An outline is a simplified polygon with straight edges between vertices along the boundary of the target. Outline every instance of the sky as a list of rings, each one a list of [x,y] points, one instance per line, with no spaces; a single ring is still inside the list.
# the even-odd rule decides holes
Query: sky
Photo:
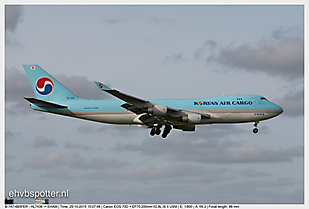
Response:
[[[131,5],[6,5],[5,10],[5,145],[5,164],[4,191],[7,198],[10,191],[43,191],[47,190],[62,191],[69,190],[69,198],[51,198],[49,203],[148,203],[267,204],[304,204],[304,6],[300,5],[197,5],[142,6]],[[94,81],[101,81],[111,87],[141,98],[151,99],[164,98],[201,98],[213,96],[240,94],[259,94],[284,108],[283,114],[273,119],[260,122],[258,135],[252,134],[253,124],[211,125],[198,126],[194,133],[173,130],[165,140],[160,136],[150,137],[148,129],[135,126],[109,125],[33,111],[22,97],[35,97],[22,65],[37,63],[78,96],[85,99],[115,99],[96,88]],[[15,203],[34,203],[32,198],[15,198]]]

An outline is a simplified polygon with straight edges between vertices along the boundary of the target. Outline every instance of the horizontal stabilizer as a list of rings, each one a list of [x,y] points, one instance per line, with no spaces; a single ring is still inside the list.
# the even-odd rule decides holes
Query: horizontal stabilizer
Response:
[[[24,97],[24,99],[25,99],[31,103],[34,104],[39,107],[44,108],[68,108],[68,106],[61,105],[50,102],[45,101],[33,98],[28,98]]]

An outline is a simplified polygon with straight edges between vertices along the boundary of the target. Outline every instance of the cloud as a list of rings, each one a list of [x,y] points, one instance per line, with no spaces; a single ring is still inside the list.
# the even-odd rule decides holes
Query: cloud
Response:
[[[162,63],[164,64],[168,64],[178,62],[182,62],[186,60],[183,58],[183,54],[179,53],[177,54],[176,54],[169,56],[165,57],[165,58]]]
[[[40,136],[34,139],[34,144],[32,145],[36,148],[51,147],[55,146],[56,148],[58,145],[55,141],[54,139],[48,139],[44,137]]]
[[[5,8],[5,30],[7,31],[14,32],[16,28],[18,23],[22,21],[23,7],[24,6],[14,5],[6,5]]]
[[[14,159],[15,159],[16,156],[14,155],[8,154],[10,153],[5,152],[5,159],[6,161],[10,161]]]
[[[125,181],[145,181],[143,182],[159,181],[167,183],[176,183],[187,184],[210,183],[219,181],[221,182],[227,180],[235,178],[228,176],[228,169],[222,168],[217,168],[207,169],[199,167],[188,165],[176,165],[168,163],[158,163],[158,164],[142,166],[138,167],[131,166],[118,169],[110,170],[105,170],[95,171],[94,173],[85,175],[85,177],[92,180]]]
[[[40,176],[42,177],[49,178],[57,180],[75,180],[76,178],[70,174],[70,172],[66,169],[65,168],[59,169],[56,168],[52,168],[50,169],[42,175]]]
[[[272,150],[258,147],[252,144],[245,142],[237,142],[229,140],[211,139],[203,139],[189,140],[183,137],[174,137],[167,140],[146,140],[140,145],[129,143],[118,143],[111,149],[120,152],[128,151],[135,152],[139,152],[144,155],[149,156],[154,156],[165,155],[176,161],[181,161],[201,163],[206,164],[210,163],[219,164],[244,163],[263,163],[286,162],[292,161],[292,158],[297,157],[303,157],[304,150],[303,146],[292,147],[282,150]]]
[[[214,40],[206,40],[202,46],[196,50],[194,57],[196,61],[201,60],[205,61],[206,65],[211,64],[217,64],[221,65],[229,70],[243,70],[249,72],[263,72],[273,76],[278,76],[286,79],[297,78],[304,79],[304,42],[303,33],[301,33],[299,27],[292,27],[288,28],[280,27],[276,30],[272,32],[271,38],[266,39],[262,39],[254,44],[246,43],[234,47],[235,43],[228,46],[221,46]]]
[[[25,73],[15,68],[8,68],[10,69],[5,69],[5,101],[18,103],[17,107],[21,107],[28,103],[22,98],[26,96],[29,97],[34,97],[34,92],[33,94],[32,88],[27,77]],[[28,104],[26,108],[29,108]]]
[[[93,132],[99,132],[108,134],[126,136],[133,135],[137,135],[139,131],[143,131],[144,128],[140,127],[136,125],[128,126],[130,125],[117,125],[105,124],[101,126],[103,127],[97,128],[93,127],[95,126],[87,125],[82,125],[77,128],[77,131],[85,134],[89,134]]]
[[[93,169],[98,170],[102,169],[115,168],[122,167],[128,164],[128,163],[114,159],[94,158],[87,160],[83,158],[82,157],[79,153],[73,153],[71,152],[64,155],[58,153],[54,151],[48,153],[44,156],[37,156],[32,159],[33,160],[23,162],[24,167],[27,168],[38,169],[55,168],[64,167],[62,166],[78,169]]]
[[[172,18],[164,18],[152,17],[147,19],[147,23],[151,25],[160,25],[173,26],[177,25],[180,21],[176,19]]]
[[[113,25],[125,22],[129,21],[125,19],[120,17],[113,17],[115,18],[110,18],[103,20],[104,22],[110,25]]]
[[[304,89],[303,89],[299,91],[293,91],[288,93],[282,97],[274,99],[274,103],[275,102],[280,105],[284,109],[284,113],[283,116],[293,117],[304,116]]]
[[[198,48],[195,53],[194,58],[195,59],[200,59],[205,56],[205,52],[206,54],[208,50],[209,51],[210,55],[208,55],[207,62],[211,61],[213,58],[213,54],[214,54],[218,44],[217,43],[215,40],[206,40],[201,48]]]
[[[24,47],[23,44],[21,44],[19,40],[13,36],[16,29],[18,25],[22,20],[23,12],[23,6],[15,5],[6,5],[5,8],[5,43],[7,47],[11,47],[16,48]]]
[[[280,26],[280,27],[273,31],[271,36],[275,39],[280,40],[290,37],[303,37],[304,33],[304,31],[302,27],[298,26],[290,27],[286,27]]]
[[[218,62],[224,65],[234,68],[240,68],[247,71],[251,72],[260,71],[273,75],[281,76],[287,78],[303,78],[304,74],[304,40],[298,37],[292,38],[287,38],[278,42],[273,40],[268,40],[262,41],[254,47],[248,44],[244,44],[238,47],[234,48],[229,47],[219,49]]]
[[[5,133],[5,138],[6,142],[10,141],[16,138],[16,134],[11,131],[6,130]]]
[[[55,78],[61,83],[65,86],[76,95],[81,98],[86,99],[107,99],[114,98],[99,90],[98,88],[95,84],[94,81],[89,81],[86,76],[73,76],[59,75],[55,75]]]
[[[269,176],[272,174],[265,172],[261,172],[257,171],[253,168],[250,168],[237,172],[244,177],[258,177]]]
[[[93,146],[80,144],[72,141],[67,141],[64,146],[65,148],[72,149],[80,149],[84,151],[102,151],[102,148],[98,147],[100,148],[94,148]]]
[[[274,204],[283,203],[303,203],[303,190],[299,190],[291,189],[295,185],[301,184],[296,179],[288,177],[278,177],[276,178],[253,179],[247,180],[242,178],[238,181],[228,182],[224,184],[219,184],[212,188],[212,191],[207,191],[216,194],[221,194],[220,198],[230,203],[241,203],[248,204],[263,203],[265,204],[270,203]],[[220,200],[215,201],[220,203]]]

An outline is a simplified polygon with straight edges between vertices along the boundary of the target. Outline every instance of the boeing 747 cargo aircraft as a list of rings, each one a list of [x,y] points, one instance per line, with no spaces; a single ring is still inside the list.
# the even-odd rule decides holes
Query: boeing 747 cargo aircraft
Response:
[[[266,120],[280,115],[283,111],[281,107],[267,100],[264,96],[254,95],[239,95],[223,96],[193,99],[171,99],[149,100],[143,99],[112,89],[100,82],[95,82],[99,89],[118,98],[118,100],[88,100],[79,98],[49,74],[38,65],[23,65],[24,69],[27,75],[35,94],[36,98],[24,98],[31,103],[30,107],[35,110],[103,123],[116,124],[132,124],[143,125],[151,129],[150,136],[160,135],[162,126],[164,126],[162,137],[166,139],[172,128],[184,131],[195,131],[195,125],[211,124],[244,123],[254,122],[254,127],[253,132],[258,133],[257,125],[261,121]]]

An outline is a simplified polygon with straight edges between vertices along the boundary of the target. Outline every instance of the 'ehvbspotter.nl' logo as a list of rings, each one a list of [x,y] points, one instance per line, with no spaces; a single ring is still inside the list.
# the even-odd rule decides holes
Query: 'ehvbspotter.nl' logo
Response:
[[[54,84],[52,80],[50,78],[46,77],[43,77],[39,78],[36,82],[36,90],[38,94],[42,96],[46,96],[52,93],[52,92],[54,88]]]

